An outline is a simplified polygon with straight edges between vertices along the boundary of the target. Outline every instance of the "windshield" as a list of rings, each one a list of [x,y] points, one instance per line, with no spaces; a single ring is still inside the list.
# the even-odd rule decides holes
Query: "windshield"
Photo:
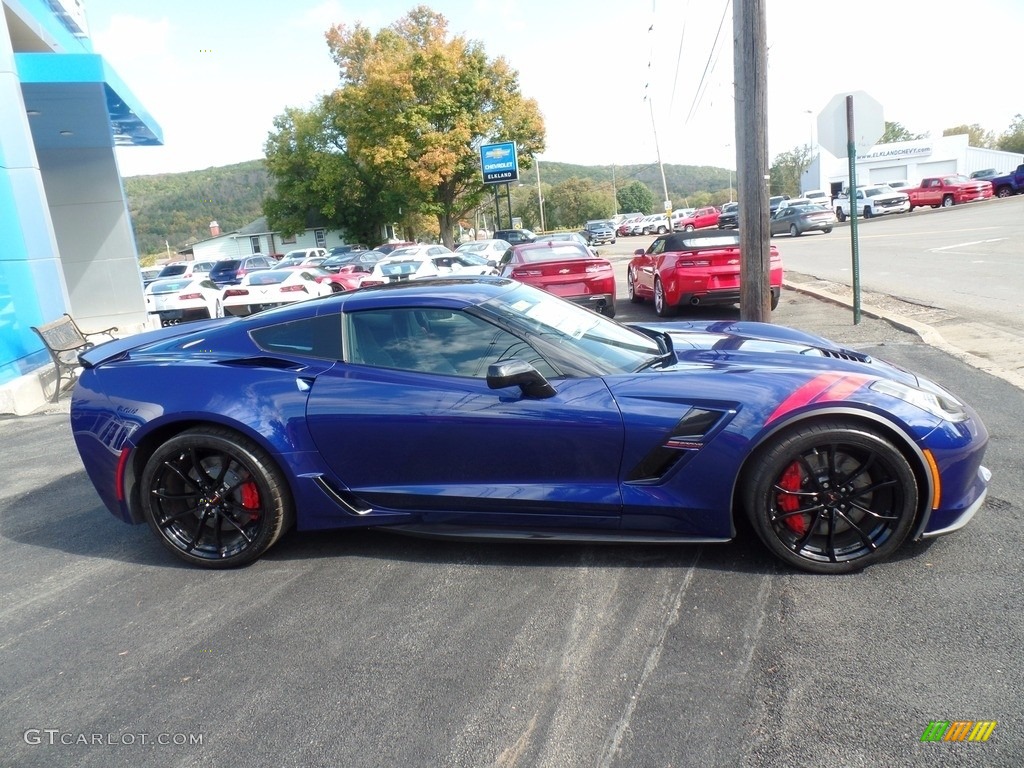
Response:
[[[654,339],[596,313],[560,299],[530,286],[522,285],[517,288],[485,302],[480,308],[526,338],[538,337],[556,348],[561,347],[566,356],[585,359],[600,375],[631,372],[648,365],[653,358],[659,357],[664,353]]]

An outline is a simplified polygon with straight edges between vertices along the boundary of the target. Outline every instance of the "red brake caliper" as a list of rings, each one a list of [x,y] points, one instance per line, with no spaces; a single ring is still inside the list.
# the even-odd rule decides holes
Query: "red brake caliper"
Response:
[[[785,491],[796,492],[802,488],[802,476],[800,466],[794,461],[784,471],[778,484]],[[787,513],[797,511],[800,506],[799,497],[790,493],[780,492],[777,496],[777,504],[780,510]],[[795,534],[800,535],[806,534],[808,521],[805,515],[788,515],[783,521]]]
[[[260,508],[260,500],[258,488],[252,480],[242,485],[240,489],[242,506],[246,509],[251,511],[251,517],[254,521],[259,517],[258,511]]]

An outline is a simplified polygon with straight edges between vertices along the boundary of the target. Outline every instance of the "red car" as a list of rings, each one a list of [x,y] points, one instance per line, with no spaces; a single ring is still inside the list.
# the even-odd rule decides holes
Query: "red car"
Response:
[[[679,218],[674,223],[672,228],[676,231],[692,231],[696,229],[700,229],[712,227],[717,227],[719,221],[720,211],[715,207],[709,206],[697,209],[694,213],[689,216]]]
[[[586,246],[572,241],[553,240],[514,245],[505,253],[499,265],[501,275],[529,284],[611,317],[615,316],[615,278],[612,265],[608,260],[599,257]]]
[[[741,257],[738,232],[716,231],[712,233],[686,232],[660,236],[645,250],[638,249],[628,267],[627,286],[630,300],[636,304],[652,297],[658,316],[671,317],[681,305],[722,304],[738,303],[740,299],[740,273]],[[770,247],[770,268],[771,308],[775,309],[779,301],[783,277],[782,261],[775,246]]]

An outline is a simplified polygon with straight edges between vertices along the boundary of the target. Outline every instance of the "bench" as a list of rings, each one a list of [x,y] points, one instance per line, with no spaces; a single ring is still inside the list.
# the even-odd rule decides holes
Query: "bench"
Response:
[[[67,374],[68,380],[64,387],[69,386],[75,380],[79,366],[78,354],[95,346],[95,342],[89,340],[89,337],[106,336],[110,339],[114,338],[113,334],[119,328],[113,327],[100,331],[89,333],[83,332],[71,316],[65,313],[62,317],[49,323],[31,328],[41,339],[52,359],[56,370],[56,382],[51,401],[57,402],[62,391],[61,380],[63,374]]]

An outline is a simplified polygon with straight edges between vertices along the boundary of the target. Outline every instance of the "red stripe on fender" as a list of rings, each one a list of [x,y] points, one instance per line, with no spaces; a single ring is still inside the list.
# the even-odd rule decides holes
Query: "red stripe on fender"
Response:
[[[766,425],[792,411],[813,402],[822,401],[833,401],[844,400],[871,380],[871,377],[855,374],[846,375],[837,373],[820,374],[807,382],[796,390],[781,403],[767,420]]]
[[[124,479],[127,462],[131,452],[131,446],[126,446],[121,453],[115,471],[115,492],[117,500],[121,502],[125,501],[124,484]]]

